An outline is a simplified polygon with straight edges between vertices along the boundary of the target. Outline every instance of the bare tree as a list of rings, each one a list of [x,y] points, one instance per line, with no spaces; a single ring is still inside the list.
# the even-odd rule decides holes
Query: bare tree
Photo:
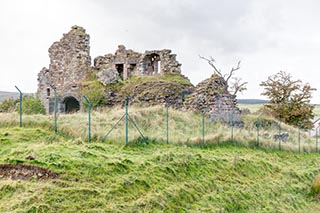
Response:
[[[242,79],[237,77],[234,77],[232,82],[229,84],[231,84],[230,89],[233,95],[235,95],[239,92],[241,93],[246,90],[247,90],[247,87],[246,86],[248,82],[242,82]]]
[[[242,80],[241,78],[233,77],[233,76],[235,72],[236,71],[240,69],[241,60],[240,62],[239,60],[236,67],[232,67],[231,71],[227,74],[222,74],[221,70],[218,70],[215,64],[215,60],[213,57],[209,56],[209,58],[204,57],[200,55],[199,54],[200,59],[202,59],[208,62],[209,65],[214,69],[214,73],[223,78],[226,82],[227,86],[229,86],[229,81],[231,78],[235,80],[234,81],[230,83],[231,92],[235,95],[239,92],[243,92],[243,91],[247,90],[246,86],[248,82],[242,82]]]

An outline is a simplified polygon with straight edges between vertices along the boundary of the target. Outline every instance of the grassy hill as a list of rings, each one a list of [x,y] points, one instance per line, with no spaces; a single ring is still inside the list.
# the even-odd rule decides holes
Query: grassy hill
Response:
[[[320,210],[320,204],[309,195],[309,188],[313,177],[320,172],[319,166],[320,160],[318,154],[310,154],[306,155],[274,151],[266,151],[225,145],[217,147],[184,146],[180,145],[159,143],[150,141],[149,145],[135,144],[127,146],[117,143],[88,143],[57,135],[42,128],[0,128],[0,164],[21,164],[34,165],[48,168],[60,176],[55,179],[38,180],[35,176],[25,180],[13,180],[9,178],[0,178],[0,212],[125,212],[148,211],[233,212],[314,212]]]
[[[305,153],[278,151],[273,147],[279,144],[268,137],[275,131],[271,126],[261,129],[260,148],[254,147],[256,132],[252,127],[256,117],[245,116],[245,129],[234,129],[234,141],[230,141],[230,128],[219,124],[205,122],[206,145],[201,147],[201,116],[196,114],[171,110],[169,115],[169,145],[165,139],[165,109],[158,107],[145,109],[129,108],[130,114],[140,127],[143,133],[150,138],[147,142],[135,139],[140,135],[129,125],[130,139],[129,146],[124,146],[124,129],[123,123],[107,138],[107,142],[101,142],[101,138],[124,113],[123,109],[111,109],[92,113],[92,130],[94,142],[86,142],[86,129],[87,121],[85,113],[58,116],[58,134],[53,133],[53,116],[36,115],[23,117],[24,128],[18,128],[19,114],[0,114],[0,212],[157,212],[179,212],[183,211],[198,212],[320,212],[320,204],[309,193],[313,177],[320,173],[319,165],[320,161],[319,154],[308,152],[308,148],[303,149]],[[298,143],[294,140],[282,145],[284,149],[296,148]],[[281,127],[291,135],[296,134],[296,130],[284,125]],[[301,138],[304,144],[308,138],[303,132]],[[50,174],[57,174],[48,176],[40,168],[46,168]],[[21,165],[29,165],[41,167],[27,167],[21,170]],[[273,120],[266,120],[264,124],[271,124]],[[9,163],[11,171],[6,167]]]

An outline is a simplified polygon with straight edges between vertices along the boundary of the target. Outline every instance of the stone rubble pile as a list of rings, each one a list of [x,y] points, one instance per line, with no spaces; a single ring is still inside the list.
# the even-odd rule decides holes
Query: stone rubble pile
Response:
[[[220,121],[228,123],[232,125],[241,125],[240,112],[239,108],[237,106],[236,96],[231,94],[228,90],[228,85],[224,78],[214,73],[210,78],[205,80],[201,82],[196,86],[195,90],[186,101],[185,105],[185,109],[200,113],[204,113],[208,116],[210,120],[215,121]]]

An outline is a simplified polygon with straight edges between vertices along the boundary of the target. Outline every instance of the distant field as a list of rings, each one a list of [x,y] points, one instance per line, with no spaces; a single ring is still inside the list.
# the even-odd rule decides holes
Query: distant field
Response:
[[[241,109],[245,109],[245,108],[249,109],[251,113],[254,113],[258,111],[263,105],[264,104],[238,104],[239,108]],[[316,105],[315,109],[314,110],[315,115],[316,117],[320,117],[320,105]]]
[[[12,92],[8,92],[0,91],[0,103],[6,99],[11,98],[17,98],[19,97],[19,93]]]
[[[238,107],[241,109],[249,109],[251,113],[254,113],[258,111],[263,105],[264,104],[238,104]]]

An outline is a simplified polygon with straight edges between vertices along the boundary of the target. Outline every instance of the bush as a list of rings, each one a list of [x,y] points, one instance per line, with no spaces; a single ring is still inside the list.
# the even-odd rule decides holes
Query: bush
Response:
[[[46,112],[45,108],[41,101],[38,97],[36,98],[29,96],[27,96],[23,98],[22,107],[22,112],[25,114],[29,114],[27,115],[34,114],[45,114]],[[19,104],[16,109],[17,112],[19,112]]]
[[[15,109],[17,104],[19,103],[19,99],[16,99],[11,98],[4,100],[0,105],[0,112],[13,112]]]
[[[82,88],[82,93],[86,96],[87,96],[91,103],[92,108],[96,108],[98,107],[105,106],[106,102],[104,92],[104,86],[98,81],[91,81],[83,83]],[[83,102],[83,106],[86,108],[87,107],[87,103],[85,102]]]
[[[314,177],[311,188],[311,192],[310,192],[312,196],[319,198],[320,198],[320,175],[318,175]]]

